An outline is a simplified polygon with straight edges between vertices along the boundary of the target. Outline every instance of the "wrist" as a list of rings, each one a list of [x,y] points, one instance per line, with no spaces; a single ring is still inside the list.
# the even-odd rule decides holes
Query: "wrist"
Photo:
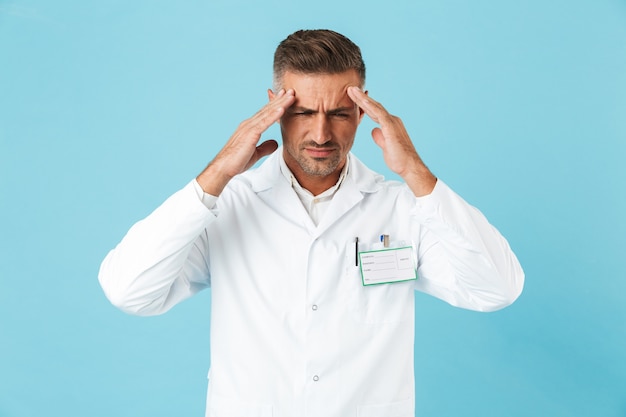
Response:
[[[214,196],[219,196],[227,184],[234,176],[228,174],[221,170],[212,163],[211,162],[196,178],[196,180],[204,192]]]
[[[416,197],[420,197],[428,195],[432,192],[436,184],[437,179],[425,165],[420,168],[413,170],[402,176],[403,179]]]

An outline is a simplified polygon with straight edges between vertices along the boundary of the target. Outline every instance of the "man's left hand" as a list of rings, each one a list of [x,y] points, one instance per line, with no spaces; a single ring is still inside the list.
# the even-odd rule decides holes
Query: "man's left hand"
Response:
[[[403,178],[416,196],[423,196],[431,193],[436,183],[436,178],[425,165],[418,154],[400,118],[391,114],[379,103],[371,98],[359,88],[352,86],[347,91],[349,96],[372,120],[380,125],[372,130],[372,136],[375,143],[382,149],[385,162],[389,169]]]

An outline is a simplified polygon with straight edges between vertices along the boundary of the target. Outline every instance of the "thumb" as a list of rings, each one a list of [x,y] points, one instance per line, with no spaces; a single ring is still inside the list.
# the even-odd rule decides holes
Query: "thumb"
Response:
[[[377,127],[372,130],[371,134],[374,141],[379,147],[384,148],[385,140],[385,138],[380,128]]]
[[[257,147],[256,152],[258,159],[259,159],[272,153],[278,148],[278,143],[274,140],[267,140],[262,143],[258,146]]]
[[[278,143],[274,140],[267,140],[256,147],[256,149],[245,168],[245,171],[251,167],[259,160],[263,157],[268,155],[274,152],[278,147]]]

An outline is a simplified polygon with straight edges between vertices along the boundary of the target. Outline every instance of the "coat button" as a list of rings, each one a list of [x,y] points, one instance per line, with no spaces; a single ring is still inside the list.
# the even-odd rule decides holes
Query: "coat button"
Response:
[[[313,381],[317,382],[318,380],[319,382],[319,376],[315,375],[314,377],[313,375]]]
[[[318,308],[319,307],[315,304],[313,304],[311,308],[312,308],[313,311],[316,311]]]

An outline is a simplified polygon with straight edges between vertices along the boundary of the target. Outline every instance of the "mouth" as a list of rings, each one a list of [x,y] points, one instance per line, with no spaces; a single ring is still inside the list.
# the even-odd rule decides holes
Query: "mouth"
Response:
[[[306,150],[305,151],[310,157],[315,158],[326,158],[328,157],[335,152],[336,152],[336,149],[332,148],[312,148],[308,147],[304,149]]]

